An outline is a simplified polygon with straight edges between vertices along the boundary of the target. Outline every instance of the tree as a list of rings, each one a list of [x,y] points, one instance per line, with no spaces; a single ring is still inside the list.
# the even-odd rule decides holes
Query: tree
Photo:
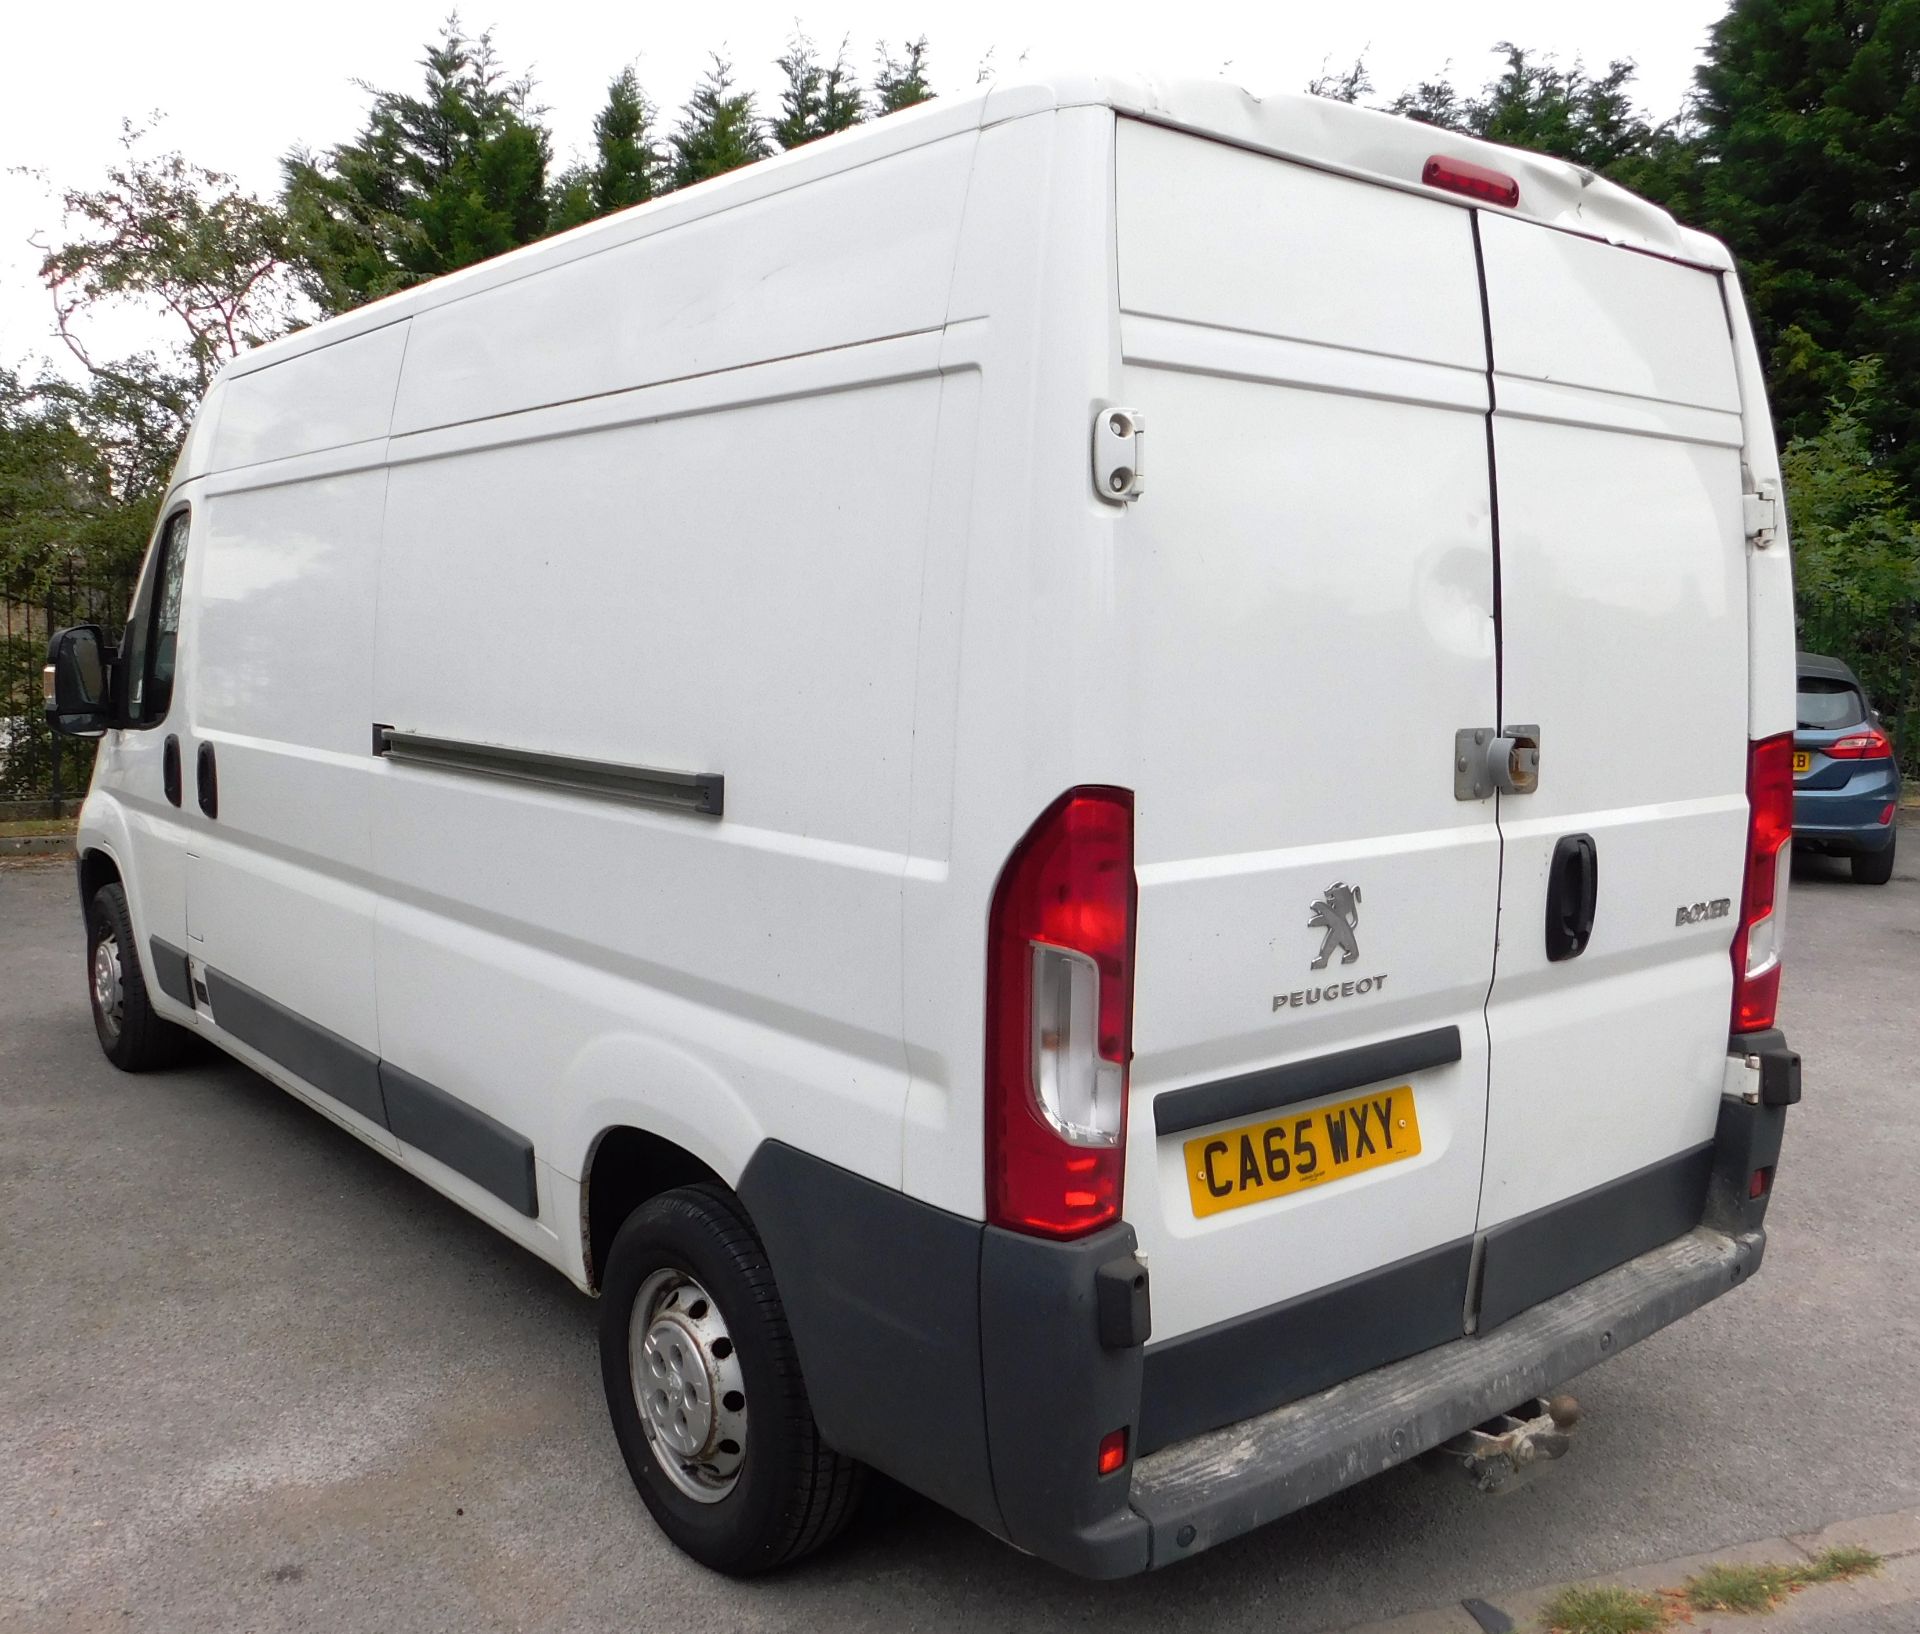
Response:
[[[279,209],[242,190],[231,176],[189,161],[177,152],[144,153],[148,130],[125,122],[120,139],[124,154],[97,190],[69,189],[60,195],[65,240],[45,250],[39,273],[52,295],[57,334],[88,378],[85,388],[46,383],[33,389],[36,402],[54,401],[95,440],[122,495],[136,496],[162,486],[190,417],[220,366],[243,350],[287,331],[304,315],[289,262],[288,224]],[[90,332],[101,311],[126,305],[159,313],[171,338],[152,349],[118,359],[103,356]]]
[[[1363,96],[1370,95],[1375,89],[1363,56],[1356,58],[1346,70],[1335,72],[1324,59],[1321,72],[1308,82],[1306,89],[1308,94],[1347,104],[1357,104]]]
[[[629,65],[610,83],[607,102],[594,121],[595,161],[572,170],[558,182],[549,225],[558,231],[652,199],[663,187],[663,164],[652,133],[655,110],[640,88],[635,70]]]
[[[1868,358],[1851,364],[1817,431],[1791,440],[1782,454],[1802,646],[1845,656],[1883,709],[1896,716],[1902,757],[1910,769],[1920,762],[1920,715],[1916,715],[1914,625],[1920,602],[1920,523],[1915,520],[1913,498],[1886,463],[1876,456],[1866,416],[1883,399],[1881,362]]]
[[[1860,403],[1858,416],[1910,497],[1920,496],[1920,117],[1920,0],[1736,0],[1711,33],[1707,62],[1698,73],[1705,224],[1727,240],[1740,258],[1783,434],[1814,437],[1829,423],[1829,398],[1851,392],[1852,359],[1877,354],[1883,367],[1871,400]]]
[[[28,383],[17,370],[0,368],[0,596],[30,602],[43,595],[55,579],[76,570],[88,577],[123,575],[137,562],[151,527],[160,493],[156,483],[129,497],[116,463],[84,431],[72,410],[81,390],[51,377]]]
[[[734,92],[732,65],[716,52],[704,77],[692,95],[671,138],[671,176],[675,188],[691,185],[766,157],[771,150],[757,114],[751,92]]]
[[[1507,41],[1495,48],[1506,57],[1505,69],[1476,96],[1462,94],[1446,80],[1425,82],[1395,98],[1388,111],[1504,144],[1547,153],[1604,173],[1650,152],[1658,130],[1633,105],[1628,89],[1636,71],[1631,61],[1615,60],[1599,78],[1589,74],[1577,59],[1570,68]],[[1364,76],[1364,66],[1357,63],[1351,75]]]
[[[283,162],[286,204],[306,290],[317,305],[333,314],[540,238],[548,229],[547,169],[550,143],[528,78],[506,79],[487,31],[469,39],[455,13],[425,50],[423,96],[364,87],[373,99],[361,136],[318,157],[298,148]]]
[[[924,35],[904,45],[902,55],[895,57],[885,41],[880,42],[875,53],[879,66],[875,75],[873,90],[879,114],[884,115],[932,99],[934,95],[927,80],[929,45]]]
[[[788,80],[781,97],[781,116],[772,125],[772,135],[782,149],[789,150],[860,123],[866,118],[862,90],[846,60],[847,43],[844,37],[832,65],[822,65],[813,42],[803,34],[796,34],[777,63]]]

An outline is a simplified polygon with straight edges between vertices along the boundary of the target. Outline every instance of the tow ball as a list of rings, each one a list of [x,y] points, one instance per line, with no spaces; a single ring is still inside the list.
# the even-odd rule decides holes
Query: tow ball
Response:
[[[1480,1492],[1497,1492],[1509,1486],[1524,1472],[1541,1463],[1559,1459],[1570,1449],[1572,1432],[1582,1413],[1578,1401],[1567,1393],[1547,1398],[1535,1398],[1439,1445],[1435,1453],[1458,1464]]]

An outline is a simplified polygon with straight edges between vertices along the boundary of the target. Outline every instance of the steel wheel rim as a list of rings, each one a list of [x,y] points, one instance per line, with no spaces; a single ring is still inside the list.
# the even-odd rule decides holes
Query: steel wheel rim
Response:
[[[651,1453],[664,1474],[680,1492],[700,1503],[719,1503],[735,1490],[746,1455],[747,1405],[737,1349],[716,1301],[692,1275],[674,1268],[662,1268],[644,1279],[632,1307],[629,1336],[630,1386]]]
[[[102,1024],[111,1035],[118,1037],[124,1017],[124,978],[120,952],[115,934],[109,930],[95,945],[92,958],[92,995],[95,1008]]]

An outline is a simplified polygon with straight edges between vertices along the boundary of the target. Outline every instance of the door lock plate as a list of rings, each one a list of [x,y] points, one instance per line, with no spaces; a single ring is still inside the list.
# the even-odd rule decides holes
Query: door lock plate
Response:
[[[1502,792],[1510,795],[1531,794],[1538,786],[1541,728],[1536,725],[1511,725],[1503,732],[1493,727],[1460,729],[1456,734],[1454,757],[1454,791],[1457,801],[1478,801]]]

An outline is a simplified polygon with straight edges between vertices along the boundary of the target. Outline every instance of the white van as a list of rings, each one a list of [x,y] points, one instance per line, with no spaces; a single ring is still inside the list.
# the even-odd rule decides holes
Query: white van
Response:
[[[1086,77],[942,101],[543,242],[248,353],[211,390],[179,463],[122,645],[82,627],[55,642],[49,704],[65,730],[104,734],[78,840],[96,1021],[110,1058],[137,1071],[198,1033],[337,1121],[600,1297],[605,1381],[618,1440],[646,1505],[678,1545],[718,1569],[751,1573],[803,1555],[842,1526],[869,1466],[1074,1572],[1113,1577],[1183,1559],[1508,1412],[1751,1276],[1797,1062],[1774,1027],[1795,689],[1789,564],[1756,349],[1725,249],[1584,171],[1344,105],[1205,84]]]

